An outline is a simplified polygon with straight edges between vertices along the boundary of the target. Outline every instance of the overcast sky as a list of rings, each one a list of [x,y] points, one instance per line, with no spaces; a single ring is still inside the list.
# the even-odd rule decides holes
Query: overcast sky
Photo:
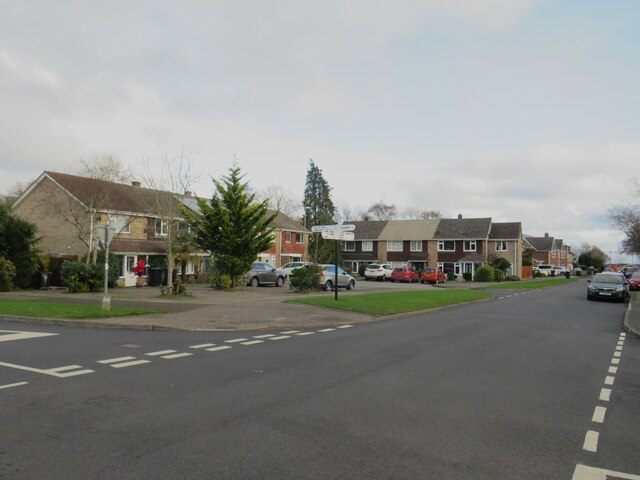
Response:
[[[640,3],[636,0],[514,0],[274,1],[19,1],[0,0],[0,192],[38,176],[44,170],[78,173],[80,159],[112,154],[132,168],[185,150],[193,153],[193,167],[203,174],[194,189],[200,195],[211,194],[211,178],[226,174],[235,155],[255,191],[279,184],[301,200],[310,157],[323,171],[339,209],[364,210],[377,201],[408,207],[440,211],[447,217],[493,217],[494,221],[521,221],[525,233],[542,236],[545,231],[575,247],[586,241],[599,246],[617,261],[622,235],[609,227],[607,207],[633,199],[640,162]]]

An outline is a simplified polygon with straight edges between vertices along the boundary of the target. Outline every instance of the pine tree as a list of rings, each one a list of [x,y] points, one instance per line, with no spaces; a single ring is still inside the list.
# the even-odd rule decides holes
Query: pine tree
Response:
[[[247,272],[259,254],[272,246],[274,237],[272,224],[278,212],[268,215],[268,201],[259,202],[255,201],[255,194],[251,194],[247,183],[242,182],[244,176],[238,166],[234,164],[229,171],[229,175],[213,181],[216,189],[210,201],[198,198],[199,212],[184,210],[185,217],[190,226],[200,247],[212,253],[214,266],[218,271],[228,274],[231,280],[231,286],[235,288],[237,277]]]
[[[322,171],[310,159],[307,174],[303,203],[304,211],[304,225],[308,228],[318,225],[330,225],[335,223],[336,208],[332,201],[331,192],[331,188],[326,180],[323,176]],[[320,234],[316,233],[310,236],[309,243],[309,256],[312,261],[318,263],[329,263],[334,261],[334,250],[333,243],[322,238]]]

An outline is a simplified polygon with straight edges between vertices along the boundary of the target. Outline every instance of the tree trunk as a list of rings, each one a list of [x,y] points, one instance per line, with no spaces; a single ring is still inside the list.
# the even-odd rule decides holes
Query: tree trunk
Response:
[[[169,254],[167,254],[167,287],[168,291],[172,290],[173,281],[172,277],[173,271],[175,264],[173,255]]]

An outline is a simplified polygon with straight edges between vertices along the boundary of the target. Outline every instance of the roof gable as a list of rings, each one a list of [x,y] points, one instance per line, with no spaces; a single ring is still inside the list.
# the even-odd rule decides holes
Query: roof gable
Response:
[[[490,232],[489,237],[491,239],[498,239],[505,240],[520,239],[522,236],[521,222],[504,222],[502,223],[492,223]]]
[[[387,222],[379,236],[379,240],[385,241],[402,240],[429,240],[433,239],[439,223],[438,219],[427,219],[425,220],[391,220]]]
[[[491,223],[491,218],[458,218],[456,219],[441,219],[434,235],[434,239],[447,239],[451,240],[474,239],[488,239]]]

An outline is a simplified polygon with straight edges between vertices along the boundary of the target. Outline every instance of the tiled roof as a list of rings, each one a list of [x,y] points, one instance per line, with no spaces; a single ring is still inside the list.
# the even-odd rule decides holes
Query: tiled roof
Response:
[[[378,240],[380,235],[388,221],[346,221],[345,224],[352,224],[356,227],[354,231],[355,240]]]
[[[118,212],[141,213],[151,215],[158,215],[159,209],[158,205],[168,204],[172,212],[179,213],[179,200],[170,192],[157,191],[137,186],[116,183],[74,175],[48,171],[44,173],[57,183],[86,206],[85,207]]]
[[[434,239],[460,240],[467,239],[484,239],[488,238],[491,224],[491,218],[460,218],[456,219],[441,219],[434,235]]]
[[[276,228],[283,230],[297,232],[308,233],[311,231],[306,228],[301,224],[290,217],[280,212],[276,217],[274,221]],[[267,211],[267,215],[271,215],[275,212],[272,210]]]
[[[524,238],[526,242],[530,244],[533,249],[540,252],[551,251],[553,246],[554,241],[553,237],[546,236],[542,237],[537,237],[525,236]]]
[[[504,223],[492,223],[489,238],[492,239],[520,239],[522,234],[521,231],[521,222],[506,222]]]
[[[427,220],[389,220],[379,236],[379,240],[385,241],[394,240],[429,240],[433,239],[439,223],[438,219],[431,219]]]
[[[111,253],[144,254],[167,254],[167,245],[165,240],[161,239],[152,240],[144,239],[137,239],[115,238],[110,242],[109,248]]]

